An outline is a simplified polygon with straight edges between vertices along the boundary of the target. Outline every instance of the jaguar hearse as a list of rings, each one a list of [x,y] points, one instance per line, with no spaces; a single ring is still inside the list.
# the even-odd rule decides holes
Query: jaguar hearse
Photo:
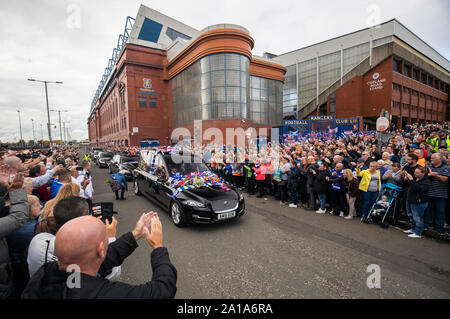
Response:
[[[182,189],[168,182],[178,177],[201,173],[212,174],[200,158],[191,154],[170,154],[166,152],[158,152],[154,150],[142,150],[139,154],[138,168],[134,170],[134,190],[136,195],[142,195],[158,203],[168,211],[173,222],[176,226],[181,227],[194,223],[214,223],[220,221],[240,218],[245,212],[245,205],[244,196],[233,185],[203,185],[188,189]]]

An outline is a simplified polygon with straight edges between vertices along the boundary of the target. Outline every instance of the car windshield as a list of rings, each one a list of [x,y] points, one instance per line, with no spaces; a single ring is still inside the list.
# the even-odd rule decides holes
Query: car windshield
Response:
[[[177,173],[179,173],[183,175],[186,175],[195,172],[199,172],[203,171],[208,170],[207,166],[203,163],[202,162],[200,158],[196,158],[196,164],[193,157],[190,162],[184,161],[180,163],[174,163],[170,157],[165,159],[167,160],[166,161],[167,167],[169,171],[169,175],[172,176]]]
[[[122,157],[120,161],[122,163],[133,162],[137,162],[138,160],[138,158],[136,157]]]
[[[113,154],[111,153],[103,152],[98,155],[103,158],[105,157],[109,157],[109,158],[113,157]]]

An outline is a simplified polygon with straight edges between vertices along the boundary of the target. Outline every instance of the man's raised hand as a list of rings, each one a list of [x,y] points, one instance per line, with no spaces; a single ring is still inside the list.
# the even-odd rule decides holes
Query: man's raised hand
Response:
[[[155,212],[151,212],[147,213],[143,213],[137,223],[135,228],[132,232],[133,235],[136,241],[137,241],[144,236],[148,234],[150,225],[150,221],[154,213]]]
[[[156,215],[151,218],[151,227],[150,225],[151,230],[148,234],[147,232],[146,238],[151,247],[154,249],[158,248],[163,247],[163,239],[162,226],[158,216]]]

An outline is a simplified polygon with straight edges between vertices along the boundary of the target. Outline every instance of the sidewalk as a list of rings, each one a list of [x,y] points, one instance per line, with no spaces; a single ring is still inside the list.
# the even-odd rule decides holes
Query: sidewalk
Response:
[[[275,200],[272,196],[266,196],[262,198],[257,198],[256,195],[250,195],[245,192],[244,191],[246,202],[257,207],[263,208],[268,206],[274,210],[274,212],[288,212],[286,213],[300,212],[305,213],[305,216],[316,216],[317,218],[313,222],[319,226],[322,222],[321,218],[328,217],[331,217],[337,220],[345,220],[341,217],[328,215],[328,213],[324,214],[316,214],[315,211],[308,211],[299,205],[298,208],[290,208],[289,204],[283,205],[279,204],[279,201]],[[423,232],[422,236],[425,238],[431,238],[439,242],[448,243],[450,242],[450,235],[449,237],[450,229],[448,225],[445,229],[447,236],[441,236],[433,229],[429,229]],[[391,228],[403,233],[404,230],[410,229],[409,219],[405,216],[401,214],[396,225],[389,224],[389,229]],[[367,224],[361,223],[359,217],[356,217],[352,220],[350,220],[351,224],[355,224],[352,222],[358,221],[358,226],[364,228],[364,226],[371,227],[375,227],[383,229],[378,223]],[[263,199],[267,197],[267,200]],[[346,220],[344,221],[348,222],[350,221]]]

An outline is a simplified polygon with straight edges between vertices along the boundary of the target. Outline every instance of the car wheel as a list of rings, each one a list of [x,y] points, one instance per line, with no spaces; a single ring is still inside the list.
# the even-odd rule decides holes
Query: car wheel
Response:
[[[183,227],[187,225],[185,215],[181,208],[180,204],[175,201],[171,204],[170,212],[171,218],[174,224],[178,227]]]
[[[136,178],[134,181],[134,191],[135,195],[140,196],[141,194],[141,193],[138,186],[138,181]]]

